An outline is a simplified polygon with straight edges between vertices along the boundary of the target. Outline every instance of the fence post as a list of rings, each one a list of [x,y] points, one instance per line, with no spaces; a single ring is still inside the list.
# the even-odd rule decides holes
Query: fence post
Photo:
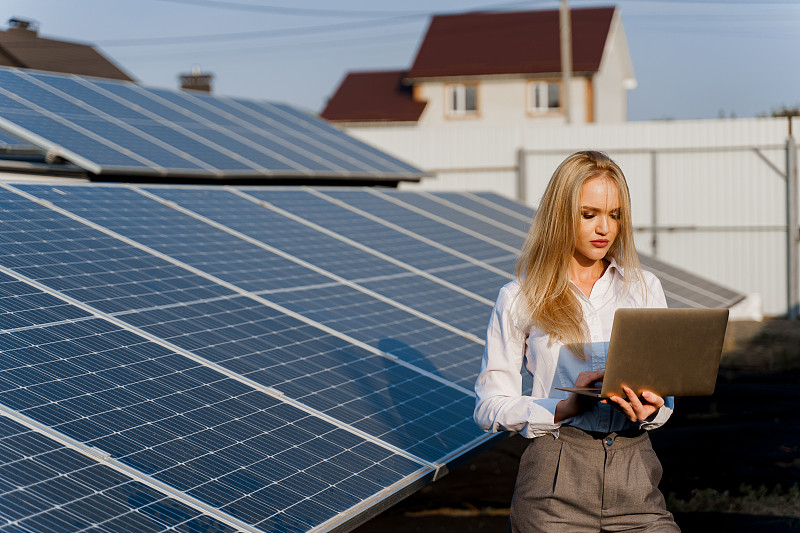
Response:
[[[518,148],[517,153],[517,177],[516,190],[517,198],[521,203],[526,203],[527,188],[526,183],[527,174],[525,161],[526,157],[525,148]]]
[[[658,258],[658,215],[657,217],[658,205],[657,188],[658,184],[657,175],[657,151],[653,150],[651,153],[651,220],[652,234],[651,238],[652,252],[652,256]]]
[[[787,227],[787,314],[790,319],[796,319],[798,315],[799,296],[798,291],[798,277],[800,273],[798,269],[798,180],[797,153],[797,145],[791,132],[791,117],[789,117],[789,133],[786,143],[786,205]]]

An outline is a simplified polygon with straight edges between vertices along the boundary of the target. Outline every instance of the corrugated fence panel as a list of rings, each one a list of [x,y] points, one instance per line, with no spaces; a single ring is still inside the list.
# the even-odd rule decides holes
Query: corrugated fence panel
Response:
[[[603,149],[620,164],[626,174],[631,192],[637,246],[644,253],[713,279],[741,292],[761,294],[765,315],[782,314],[786,307],[785,256],[785,186],[787,121],[784,117],[709,120],[637,122],[610,124],[486,127],[462,124],[426,129],[404,127],[354,128],[347,132],[436,174],[418,184],[403,184],[404,189],[490,191],[516,198],[521,189],[525,203],[536,206],[552,173],[566,155],[580,149]],[[525,154],[519,167],[521,149]],[[525,177],[519,185],[520,173]]]

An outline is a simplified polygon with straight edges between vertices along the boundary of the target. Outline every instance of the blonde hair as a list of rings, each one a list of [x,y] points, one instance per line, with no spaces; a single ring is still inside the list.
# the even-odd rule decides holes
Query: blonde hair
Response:
[[[576,237],[580,223],[582,186],[590,179],[600,177],[608,179],[615,184],[618,191],[620,210],[618,235],[607,252],[606,258],[613,258],[625,271],[623,293],[627,292],[633,283],[642,281],[642,274],[634,243],[631,219],[630,196],[625,178],[619,166],[604,153],[595,151],[581,151],[568,156],[558,167],[551,178],[532,222],[516,266],[516,273],[521,285],[519,297],[525,327],[535,326],[555,340],[565,343],[576,356],[583,358],[583,344],[589,341],[580,301],[570,285],[570,260],[574,252]]]

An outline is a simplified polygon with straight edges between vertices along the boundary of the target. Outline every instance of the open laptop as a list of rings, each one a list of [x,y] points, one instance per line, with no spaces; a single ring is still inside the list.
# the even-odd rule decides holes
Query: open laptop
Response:
[[[640,308],[636,309],[618,309],[615,313],[602,387],[556,387],[560,390],[601,398],[607,398],[614,395],[624,397],[623,385],[630,387],[638,395],[647,390],[662,396],[710,396],[714,391],[728,318],[728,309],[682,309]]]

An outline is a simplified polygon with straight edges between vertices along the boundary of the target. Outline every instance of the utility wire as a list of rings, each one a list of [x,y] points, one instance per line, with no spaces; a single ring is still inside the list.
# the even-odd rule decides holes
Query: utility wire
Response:
[[[292,15],[326,17],[335,17],[368,18],[388,16],[428,14],[417,11],[378,11],[356,10],[338,10],[290,7],[267,5],[261,5],[238,2],[229,2],[218,0],[157,0],[160,1],[202,7],[217,8],[242,11],[272,13],[282,15]]]
[[[407,23],[427,18],[435,14],[431,12],[416,12],[357,21],[279,29],[255,31],[168,37],[140,38],[101,40],[94,41],[97,45],[108,47],[144,46],[168,44],[189,44],[193,43],[229,41],[313,34],[318,33],[346,31],[356,29]],[[475,11],[492,10],[542,2],[528,0],[526,1],[502,2],[472,9],[465,12]],[[175,1],[193,3],[217,0],[158,0],[162,1]],[[452,12],[460,14],[466,11]]]

